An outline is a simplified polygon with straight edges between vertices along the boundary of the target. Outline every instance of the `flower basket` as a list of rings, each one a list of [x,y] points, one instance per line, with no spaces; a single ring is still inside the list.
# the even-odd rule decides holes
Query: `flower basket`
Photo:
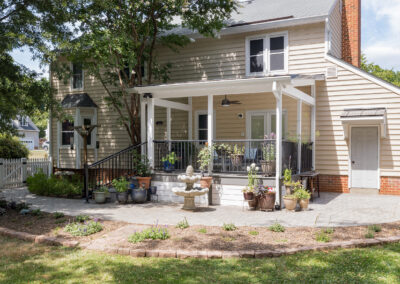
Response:
[[[275,207],[276,193],[274,192],[266,192],[268,193],[264,193],[258,196],[258,205],[261,211],[274,211]]]

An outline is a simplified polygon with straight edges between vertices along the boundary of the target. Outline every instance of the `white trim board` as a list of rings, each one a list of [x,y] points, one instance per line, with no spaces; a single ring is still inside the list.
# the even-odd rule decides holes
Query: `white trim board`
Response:
[[[195,140],[199,140],[198,133],[198,116],[201,115],[208,115],[208,110],[196,110],[195,113],[195,123],[194,128]],[[213,134],[215,140],[216,138],[216,111],[214,108],[213,113]]]

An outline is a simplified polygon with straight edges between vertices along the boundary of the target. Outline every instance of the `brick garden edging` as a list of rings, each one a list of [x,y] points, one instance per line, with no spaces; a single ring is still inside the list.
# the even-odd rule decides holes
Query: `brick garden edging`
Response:
[[[55,246],[76,247],[80,244],[76,241],[67,240],[59,238],[51,237],[43,235],[36,235],[24,232],[20,232],[10,229],[2,227],[0,227],[0,235],[1,235],[18,239],[31,242],[48,245]]]
[[[213,259],[242,258],[262,258],[277,257],[295,254],[300,252],[330,250],[341,248],[359,248],[392,243],[400,242],[400,236],[392,236],[390,237],[380,237],[372,239],[363,239],[312,245],[295,248],[291,248],[268,250],[250,250],[228,251],[212,251],[170,250],[148,249],[112,248],[90,248],[90,250],[99,251],[112,254],[127,255],[134,257],[147,257],[170,258],[176,258],[183,259],[190,258]],[[23,232],[20,232],[5,228],[0,227],[0,235],[2,235],[36,243],[40,243],[46,245],[56,246],[77,247],[80,243],[76,241],[70,241],[59,238],[50,237],[43,235],[35,235]]]

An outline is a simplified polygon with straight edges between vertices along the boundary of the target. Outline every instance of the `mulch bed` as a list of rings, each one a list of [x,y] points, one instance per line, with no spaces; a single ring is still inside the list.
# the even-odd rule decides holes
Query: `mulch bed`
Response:
[[[70,222],[74,222],[74,217],[70,216],[65,216],[56,220],[54,214],[47,213],[42,211],[38,217],[31,214],[23,215],[19,214],[16,210],[8,209],[5,215],[0,216],[0,227],[3,227],[17,231],[24,232],[36,235],[44,235],[54,237],[58,237],[67,240],[73,240],[78,241],[82,244],[90,241],[126,225],[127,223],[102,220],[98,220],[103,226],[103,230],[95,234],[88,236],[77,237],[63,231],[63,228]]]
[[[171,236],[168,240],[146,240],[140,243],[133,244],[126,240],[118,244],[119,247],[134,249],[153,249],[168,250],[172,249],[195,250],[199,251],[204,250],[230,251],[251,250],[268,250],[273,249],[296,248],[315,245],[321,243],[316,240],[316,236],[323,228],[310,228],[306,227],[298,228],[286,228],[285,232],[272,232],[268,228],[240,227],[234,231],[225,231],[220,227],[194,226],[184,229],[167,226],[168,230]],[[368,226],[360,226],[356,227],[346,227],[334,228],[334,232],[330,234],[331,242],[347,241],[358,239],[365,239],[365,235],[368,230]],[[383,231],[375,233],[375,237],[387,237],[400,235],[400,222],[387,224],[380,225]],[[200,233],[199,229],[206,229],[207,233]],[[258,231],[258,235],[251,235],[250,232]]]

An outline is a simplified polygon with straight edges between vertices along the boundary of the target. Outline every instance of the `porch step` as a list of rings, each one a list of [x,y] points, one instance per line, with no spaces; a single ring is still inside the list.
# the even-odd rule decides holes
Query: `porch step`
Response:
[[[379,189],[373,189],[357,188],[351,188],[350,191],[351,194],[362,195],[379,195]]]

